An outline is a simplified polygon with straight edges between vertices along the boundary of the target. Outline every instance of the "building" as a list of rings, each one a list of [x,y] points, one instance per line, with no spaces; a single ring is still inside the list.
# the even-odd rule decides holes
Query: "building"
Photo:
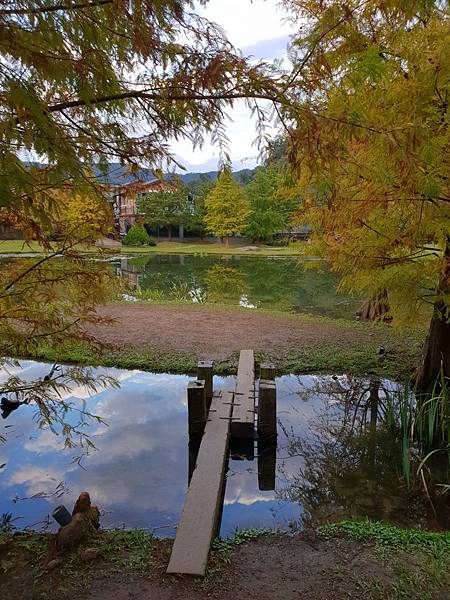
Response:
[[[173,190],[173,184],[157,178],[151,170],[142,168],[132,172],[129,167],[116,163],[109,163],[101,167],[97,166],[93,168],[93,174],[105,193],[107,198],[111,204],[114,216],[116,231],[122,239],[131,227],[135,225],[140,215],[137,210],[137,202],[140,196],[147,193]],[[3,219],[0,212],[0,239],[23,239],[23,233],[13,228]],[[39,166],[39,163],[23,163],[27,166]],[[67,182],[65,188],[71,185]],[[47,165],[42,164],[42,169]]]
[[[130,228],[135,225],[140,216],[137,209],[138,200],[141,195],[154,192],[166,191],[170,191],[174,188],[170,183],[161,180],[154,176],[153,172],[147,169],[140,169],[135,172],[130,172],[128,168],[117,163],[110,163],[102,170],[96,169],[95,175],[106,191],[108,198],[111,203],[117,232],[119,233],[120,237],[124,237]]]
[[[138,200],[141,195],[154,192],[169,191],[172,189],[169,183],[156,179],[154,181],[148,182],[131,182],[121,185],[108,186],[108,193],[112,205],[116,227],[120,236],[124,237],[130,228],[135,225],[140,215],[137,209]]]

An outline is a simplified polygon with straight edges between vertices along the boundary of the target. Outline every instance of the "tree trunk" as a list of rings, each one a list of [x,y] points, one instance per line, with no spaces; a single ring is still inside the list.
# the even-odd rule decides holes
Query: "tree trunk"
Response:
[[[168,225],[168,240],[171,241],[172,239],[172,226],[170,225]]]
[[[383,321],[388,322],[392,320],[392,318],[389,314],[390,309],[388,299],[387,291],[383,290],[374,297],[363,303],[357,314],[361,320],[372,321],[380,320]]]
[[[450,296],[450,238],[447,238],[445,254],[446,262],[437,292],[437,297],[434,306],[433,314],[424,347],[422,362],[417,372],[416,381],[418,388],[423,391],[430,391],[438,378],[442,367],[444,376],[450,378],[450,318],[448,312],[449,308],[443,299]]]
[[[180,242],[184,242],[184,225],[180,224],[182,225],[179,225],[179,240]]]
[[[229,237],[225,237],[225,245],[228,249],[229,245]]]
[[[442,365],[444,376],[450,377],[450,322],[445,317],[445,311],[446,307],[443,302],[436,302],[434,308],[433,315],[424,347],[422,361],[417,374],[416,381],[418,388],[424,391],[431,389],[439,376]]]

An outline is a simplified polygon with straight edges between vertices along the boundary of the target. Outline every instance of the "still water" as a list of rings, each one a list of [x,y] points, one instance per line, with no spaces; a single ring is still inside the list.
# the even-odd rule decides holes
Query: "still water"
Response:
[[[123,298],[163,302],[172,300],[186,302],[235,305],[255,310],[262,308],[348,319],[354,319],[361,302],[360,298],[348,296],[337,292],[338,279],[335,274],[331,273],[324,262],[306,258],[285,257],[199,255],[149,254],[131,257],[84,257],[90,264],[115,276],[123,283]],[[0,265],[15,262],[31,262],[32,258],[2,255],[0,259]],[[64,259],[55,257],[47,266],[64,263]]]
[[[87,418],[85,429],[97,449],[65,448],[57,429],[37,427],[36,406],[22,405],[0,423],[0,501],[0,515],[11,513],[16,528],[56,529],[48,515],[56,505],[63,504],[71,509],[80,491],[87,490],[100,509],[102,527],[153,528],[158,536],[173,536],[188,485],[187,386],[190,377],[113,369],[96,369],[97,373],[108,373],[120,381],[120,389],[105,389],[91,396],[81,386],[67,391],[65,400],[74,406],[66,418],[73,424],[82,421],[79,408],[105,419],[106,424]],[[222,536],[230,534],[234,528],[264,527],[300,530],[308,518],[317,524],[345,518],[371,517],[407,526],[430,526],[429,509],[421,495],[407,490],[401,476],[401,443],[383,424],[383,412],[387,397],[395,395],[397,387],[393,382],[346,377],[304,375],[277,378],[278,443],[276,448],[262,448],[255,443],[250,449],[232,448],[228,468],[223,512],[220,531]],[[34,379],[48,373],[49,365],[22,360],[20,376],[24,379]],[[215,377],[215,389],[233,387],[233,377]],[[275,489],[267,489],[271,476],[271,469],[275,469]]]
[[[155,255],[130,258],[122,257],[112,261],[117,276],[127,283],[131,293],[137,292],[138,297],[154,300],[181,300],[191,302],[223,303],[242,306],[250,309],[267,308],[300,312],[332,317],[354,319],[361,300],[337,293],[338,278],[321,262],[290,257],[278,257],[195,255]],[[308,269],[313,262],[317,266]]]

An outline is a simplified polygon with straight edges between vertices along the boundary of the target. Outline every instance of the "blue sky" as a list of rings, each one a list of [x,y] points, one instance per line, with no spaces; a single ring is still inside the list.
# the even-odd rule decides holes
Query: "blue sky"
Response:
[[[293,30],[292,25],[286,21],[284,12],[279,8],[277,0],[211,0],[205,7],[197,6],[197,12],[220,25],[227,35],[228,39],[246,55],[269,61],[279,58],[285,58],[287,44],[289,40],[289,35]],[[240,101],[230,113],[226,126],[234,168],[254,167],[259,149],[253,144],[256,134],[254,121],[244,103]],[[181,140],[171,145],[173,150],[188,170],[205,171],[217,169],[218,150],[208,143],[200,150],[193,150],[189,140]]]

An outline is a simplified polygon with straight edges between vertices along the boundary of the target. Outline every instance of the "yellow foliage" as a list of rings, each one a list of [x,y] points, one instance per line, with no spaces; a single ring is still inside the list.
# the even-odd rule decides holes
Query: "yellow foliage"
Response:
[[[449,16],[437,8],[437,3],[402,2],[393,0],[389,6],[376,0],[369,0],[346,14],[342,2],[330,1],[326,11],[318,10],[322,4],[319,0],[310,0],[307,4],[309,22],[306,35],[298,45],[316,42],[311,59],[301,72],[298,83],[304,97],[292,145],[292,157],[303,199],[302,217],[315,228],[316,251],[327,257],[333,267],[342,277],[342,287],[372,297],[387,289],[391,310],[396,322],[416,321],[422,309],[445,299],[450,257],[450,145],[448,99],[450,92],[450,35]]]
[[[85,194],[68,190],[60,191],[56,194],[60,204],[59,217],[57,228],[64,237],[74,238],[83,241],[91,241],[99,238],[113,231],[113,221],[112,210],[108,203],[100,194],[96,194],[93,190]]]

